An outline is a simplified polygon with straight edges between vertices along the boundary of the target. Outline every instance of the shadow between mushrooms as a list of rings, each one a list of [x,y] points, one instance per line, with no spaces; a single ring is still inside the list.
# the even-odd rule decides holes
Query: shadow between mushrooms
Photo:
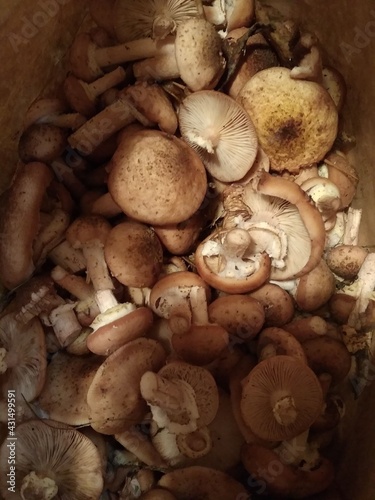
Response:
[[[297,436],[309,428],[323,410],[323,396],[321,386],[318,379],[312,370],[304,363],[289,356],[279,355],[265,360],[256,365],[242,383],[241,413],[245,422],[258,437],[270,441],[277,441],[290,439]]]

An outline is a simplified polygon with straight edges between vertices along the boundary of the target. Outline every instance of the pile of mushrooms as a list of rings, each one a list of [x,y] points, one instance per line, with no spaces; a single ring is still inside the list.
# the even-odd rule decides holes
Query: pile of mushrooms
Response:
[[[44,96],[29,106],[19,138],[19,165],[8,192],[0,242],[0,276],[10,298],[0,317],[1,471],[7,469],[6,391],[15,390],[17,451],[15,494],[9,491],[5,473],[0,476],[2,498],[75,499],[243,499],[265,494],[279,498],[308,498],[336,485],[334,465],[328,457],[346,407],[341,395],[353,376],[356,354],[366,352],[375,319],[374,255],[357,245],[361,212],[350,207],[359,180],[339,128],[346,87],[338,70],[328,66],[318,40],[269,7],[249,1],[141,0],[90,0],[91,30],[77,35],[69,55],[70,69],[59,96]]]

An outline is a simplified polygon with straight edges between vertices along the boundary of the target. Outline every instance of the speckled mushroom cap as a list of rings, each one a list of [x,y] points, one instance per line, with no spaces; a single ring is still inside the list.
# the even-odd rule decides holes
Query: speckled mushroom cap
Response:
[[[320,382],[312,370],[304,363],[290,356],[278,355],[262,361],[254,367],[243,381],[242,387],[241,413],[245,422],[258,437],[270,441],[276,441],[287,440],[297,436],[308,429],[322,411],[323,407],[323,396]]]
[[[253,76],[243,87],[237,99],[249,114],[256,128],[260,144],[270,159],[272,171],[286,171],[297,173],[301,167],[308,166],[321,160],[331,148],[337,135],[338,117],[337,109],[332,99],[326,90],[320,84],[303,80],[293,80],[290,76],[290,71],[286,68],[274,67],[262,71]]]
[[[114,200],[127,215],[138,221],[157,225],[178,223],[186,220],[198,210],[204,198],[207,186],[206,173],[202,162],[196,152],[180,139],[162,132],[154,130],[144,130],[123,138],[111,161],[111,169],[108,181],[109,190]]]

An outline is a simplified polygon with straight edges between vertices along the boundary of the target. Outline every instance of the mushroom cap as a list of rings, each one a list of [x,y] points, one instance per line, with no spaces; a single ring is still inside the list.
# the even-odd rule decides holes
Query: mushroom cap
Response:
[[[180,500],[202,499],[211,500],[221,500],[248,499],[249,496],[245,488],[237,481],[227,474],[212,468],[200,466],[190,466],[169,472],[161,477],[157,484],[171,492]]]
[[[52,359],[47,368],[46,378],[46,382],[38,399],[38,404],[42,410],[46,412],[51,419],[70,425],[80,425],[89,423],[89,408],[86,401],[87,392],[94,376],[103,359],[93,356],[90,357],[69,355],[63,351],[59,351]]]
[[[16,496],[21,499],[20,492],[23,480],[32,470],[41,478],[48,477],[52,479],[58,487],[57,498],[73,500],[91,500],[99,498],[103,487],[102,466],[99,451],[91,440],[75,429],[67,428],[63,424],[47,420],[30,420],[17,426]],[[7,463],[9,455],[9,449],[5,440],[0,450],[0,457],[1,471],[9,470]],[[14,493],[8,491],[7,476],[2,474],[0,480],[0,492],[5,500],[14,498]]]
[[[217,385],[214,378],[208,370],[204,368],[180,361],[171,361],[159,370],[158,375],[171,381],[178,379],[184,381],[192,387],[195,393],[196,402],[199,413],[199,417],[197,423],[199,427],[205,426],[211,423],[215,417],[217,413],[219,405],[219,395]]]
[[[308,363],[302,346],[295,336],[282,328],[274,327],[269,327],[264,329],[263,329],[259,336],[257,344],[257,351],[259,359],[265,359],[268,352],[271,355],[281,355],[279,354],[290,356],[304,363]]]
[[[103,73],[95,58],[95,49],[96,47],[89,34],[85,33],[80,33],[75,38],[70,50],[69,57],[70,69],[76,77],[86,82],[91,82],[100,77]]]
[[[323,407],[323,396],[321,386],[318,379],[312,370],[304,363],[290,356],[278,355],[262,361],[252,369],[248,376],[243,380],[242,387],[241,413],[245,422],[259,438],[271,441],[287,440],[297,436],[309,428],[321,412]],[[277,403],[288,398],[292,404],[294,413],[292,418],[287,417],[282,425],[283,416],[277,418]]]
[[[150,287],[154,285],[161,271],[163,260],[163,250],[160,242],[154,231],[146,225],[133,221],[125,221],[112,228],[106,241],[104,251],[107,264],[113,276],[121,283],[127,286],[135,287],[139,288],[144,287]]]
[[[265,320],[265,314],[263,305],[254,298],[244,295],[238,295],[235,294],[219,297],[208,306],[208,313],[211,321],[220,325],[229,333],[243,339],[249,340],[255,337],[261,329]]]
[[[121,314],[124,304],[120,304],[97,316],[91,325],[94,330],[87,338],[87,347],[94,353],[107,356],[126,343],[142,336],[149,330],[153,322],[153,315],[151,310],[146,307],[139,307]]]
[[[152,488],[152,489],[146,492],[141,495],[140,500],[177,500],[177,498],[172,493],[167,490],[163,488]]]
[[[204,18],[192,17],[180,23],[176,30],[175,49],[176,59],[181,78],[193,92],[200,90],[212,89],[216,86],[222,75],[226,66],[226,62],[222,52],[222,41],[214,26]]]
[[[297,285],[295,293],[292,293],[299,308],[306,312],[314,311],[328,302],[331,297],[335,292],[336,288],[336,280],[332,272],[329,268],[325,260],[322,258],[317,266],[309,272],[297,280]]]
[[[61,100],[56,98],[38,98],[32,103],[28,109],[24,118],[23,126],[23,130],[27,130],[31,125],[37,122],[41,123],[47,118],[51,116],[65,113],[67,111],[67,107],[65,103]]]
[[[337,135],[338,117],[336,106],[327,91],[317,83],[301,80],[293,80],[290,76],[290,71],[286,68],[274,67],[262,71],[253,76],[243,87],[237,99],[249,114],[257,132],[260,144],[270,159],[272,170],[281,171],[297,172],[300,168],[311,164],[320,161],[331,148]]]
[[[102,246],[104,246],[106,240],[111,230],[111,226],[107,220],[103,217],[98,215],[84,215],[76,218],[69,227],[66,232],[66,238],[73,248],[79,249],[86,245],[89,245],[94,242],[98,242]]]
[[[294,314],[294,303],[290,294],[278,285],[270,283],[265,283],[263,286],[249,293],[249,296],[256,299],[263,305],[265,313],[265,326],[281,326],[291,321]]]
[[[368,253],[368,250],[362,247],[355,245],[338,245],[338,246],[328,249],[325,259],[328,266],[333,273],[347,280],[353,280],[357,275]]]
[[[0,349],[6,349],[5,362],[7,369],[1,376],[0,381],[0,392],[4,398],[6,398],[8,389],[15,389],[18,398],[23,398],[27,402],[33,401],[39,394],[45,382],[46,374],[46,360],[47,356],[44,330],[39,318],[34,318],[25,325],[22,324],[15,320],[16,313],[12,312],[5,315],[0,318]]]
[[[214,90],[204,90],[190,94],[185,98],[179,107],[179,126],[182,137],[197,151],[209,173],[215,178],[223,182],[232,182],[242,179],[251,168],[257,155],[258,141],[255,129],[246,111],[233,98]]]
[[[140,422],[147,412],[147,406],[140,393],[140,381],[143,374],[149,370],[154,371],[159,370],[165,361],[165,352],[159,343],[151,339],[141,338],[129,342],[107,357],[96,373],[87,393],[87,402],[91,411],[91,424],[94,429],[103,434],[112,434],[121,432]]]
[[[183,140],[156,130],[145,130],[123,137],[121,142],[111,161],[111,168],[108,181],[109,190],[114,200],[127,215],[141,222],[158,225],[178,223],[186,220],[198,210],[205,196],[207,185],[205,169],[198,155]]]
[[[113,11],[114,29],[116,34],[116,38],[121,42],[126,42],[147,37],[157,38],[163,38],[170,33],[174,33],[177,25],[184,20],[198,15],[197,3],[193,0],[115,0]]]
[[[18,151],[20,159],[25,163],[37,161],[48,163],[50,163],[62,154],[67,145],[67,139],[68,135],[66,130],[51,124],[43,123],[35,123],[27,129],[21,135],[18,146]]]

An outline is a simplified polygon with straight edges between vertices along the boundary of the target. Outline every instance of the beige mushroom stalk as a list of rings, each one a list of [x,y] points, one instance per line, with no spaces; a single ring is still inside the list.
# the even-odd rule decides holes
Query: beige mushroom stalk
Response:
[[[15,469],[15,493],[8,489],[7,476],[2,474],[0,480],[0,492],[6,500],[16,497],[24,499],[37,498],[41,500],[49,500],[55,497],[66,498],[73,500],[90,500],[99,499],[103,486],[102,466],[99,451],[91,440],[76,430],[67,427],[62,424],[49,420],[30,420],[17,427],[17,459]],[[8,470],[9,449],[5,440],[0,450],[0,464],[3,471]]]
[[[156,40],[163,39],[170,34],[174,34],[178,25],[183,21],[191,17],[197,17],[199,14],[197,3],[193,0],[116,0],[113,10],[113,23],[117,39],[121,42],[127,42],[148,37]]]
[[[197,151],[209,173],[215,178],[224,182],[232,182],[243,178],[251,168],[257,155],[258,141],[254,127],[245,110],[231,98],[220,92],[207,90],[194,93],[184,99],[179,108],[179,126],[182,137]]]
[[[249,114],[255,126],[261,146],[270,158],[272,170],[279,171],[287,170],[291,172],[297,172],[300,168],[321,160],[331,148],[336,137],[338,124],[338,115],[336,107],[327,91],[317,83],[301,80],[293,80],[290,76],[290,71],[286,68],[269,68],[258,73],[249,80],[242,89],[237,99]]]

